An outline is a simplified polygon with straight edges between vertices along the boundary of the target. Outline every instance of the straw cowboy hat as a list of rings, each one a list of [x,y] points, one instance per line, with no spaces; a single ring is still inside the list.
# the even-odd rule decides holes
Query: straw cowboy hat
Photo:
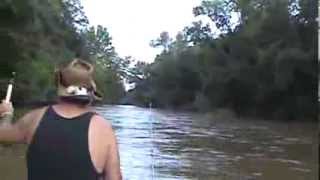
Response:
[[[102,100],[102,96],[97,89],[96,84],[93,78],[94,67],[89,63],[79,59],[75,59],[66,66],[62,68],[57,69],[55,73],[55,78],[57,89],[58,96],[71,99],[90,100]]]

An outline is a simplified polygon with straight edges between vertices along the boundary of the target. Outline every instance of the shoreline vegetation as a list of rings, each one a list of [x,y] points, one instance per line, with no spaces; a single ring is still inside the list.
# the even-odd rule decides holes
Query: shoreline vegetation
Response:
[[[260,0],[202,0],[200,5],[189,11],[195,16],[207,18],[210,22],[196,21],[185,27],[176,35],[171,35],[167,32],[162,32],[159,37],[149,43],[153,47],[162,49],[153,62],[149,64],[130,57],[120,57],[112,43],[112,36],[104,26],[91,26],[79,0],[57,0],[51,1],[30,0],[22,2],[12,1],[0,2],[0,19],[1,23],[0,45],[1,51],[0,72],[0,95],[4,96],[7,84],[12,72],[17,72],[13,100],[16,107],[42,105],[55,100],[54,69],[74,58],[80,58],[93,63],[96,67],[95,79],[105,98],[104,104],[130,104],[145,107],[151,106],[157,108],[194,111],[206,113],[216,112],[224,109],[238,117],[256,117],[262,119],[309,121],[317,122],[318,108],[317,93],[319,77],[317,55],[318,24],[316,20],[318,13],[317,0],[301,0],[297,1],[281,0],[266,1]],[[126,92],[123,83],[134,84],[134,88]]]

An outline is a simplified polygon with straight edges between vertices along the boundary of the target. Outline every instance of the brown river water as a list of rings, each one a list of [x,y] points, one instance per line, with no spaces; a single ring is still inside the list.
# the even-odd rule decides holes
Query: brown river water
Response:
[[[164,180],[280,180],[318,180],[318,127],[316,123],[290,123],[255,120],[234,120],[213,116],[207,117],[201,114],[140,108],[132,106],[106,106],[96,107],[99,113],[112,122],[118,139],[120,151],[122,173],[125,180],[151,180],[155,179]],[[25,153],[26,145],[0,146],[0,180],[26,180]]]

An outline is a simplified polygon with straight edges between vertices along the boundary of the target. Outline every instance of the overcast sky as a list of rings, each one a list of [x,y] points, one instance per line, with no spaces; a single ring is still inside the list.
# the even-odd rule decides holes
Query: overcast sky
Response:
[[[82,5],[84,6],[85,12],[89,19],[91,25],[102,25],[106,27],[112,36],[114,45],[118,54],[122,57],[127,56],[131,56],[142,61],[152,62],[155,56],[159,51],[149,46],[150,41],[157,38],[162,31],[168,31],[171,37],[173,37],[186,26],[195,20],[192,13],[192,8],[200,4],[200,0],[82,0]]]

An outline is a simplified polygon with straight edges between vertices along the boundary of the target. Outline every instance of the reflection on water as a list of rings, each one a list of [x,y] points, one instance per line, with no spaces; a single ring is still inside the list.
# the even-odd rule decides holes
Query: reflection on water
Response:
[[[97,108],[100,114],[112,122],[117,135],[120,151],[122,171],[125,179],[135,180],[148,179],[159,179],[163,180],[176,179],[186,180],[190,179],[229,180],[274,180],[281,179],[300,180],[304,179],[309,180],[318,179],[318,164],[317,137],[317,129],[316,124],[301,124],[297,123],[288,125],[284,123],[257,121],[235,121],[211,118],[209,119],[199,114],[146,109],[129,106],[102,106]],[[0,148],[0,167],[1,179],[24,179],[25,172],[23,158],[23,148],[17,147],[13,148]]]
[[[317,179],[317,150],[313,143],[316,139],[316,126],[297,124],[289,126],[283,123],[246,121],[237,122],[233,121],[225,121],[221,119],[206,119],[201,115],[189,113],[181,113],[146,109],[127,106],[105,106],[98,108],[99,112],[112,121],[115,128],[120,146],[122,168],[125,179],[240,179]]]

